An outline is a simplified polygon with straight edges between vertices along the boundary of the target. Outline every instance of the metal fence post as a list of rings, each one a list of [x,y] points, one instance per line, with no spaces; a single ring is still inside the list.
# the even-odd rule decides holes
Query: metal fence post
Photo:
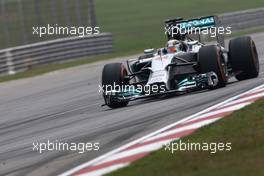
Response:
[[[76,0],[75,3],[75,7],[77,22],[78,26],[81,26],[82,24],[81,11],[80,4],[80,0]]]
[[[10,75],[12,75],[16,74],[15,67],[14,66],[12,54],[11,55],[11,50],[8,49],[5,54],[6,60],[7,61],[6,63],[8,70],[8,74]]]
[[[2,23],[3,27],[5,40],[5,47],[9,47],[10,45],[10,36],[8,26],[8,21],[6,13],[5,4],[5,0],[1,0],[1,16],[5,17],[1,20],[3,20],[3,25]]]
[[[22,29],[20,29],[22,33],[22,44],[27,44],[27,36],[25,28],[25,23],[23,10],[23,6],[21,0],[17,0],[18,5],[17,3],[17,5],[19,17],[20,28]]]
[[[91,27],[96,27],[96,17],[94,7],[94,0],[88,0],[88,18],[90,22]]]
[[[51,0],[50,7],[51,5],[51,11],[52,17],[54,21],[54,24],[58,24],[57,8],[56,0]]]
[[[40,9],[40,5],[39,0],[35,0],[34,2],[35,8],[35,14],[37,18],[37,24],[40,25],[42,24],[42,19]]]
[[[65,19],[68,27],[72,26],[71,25],[71,22],[70,17],[68,12],[69,8],[68,10],[68,4],[67,0],[64,0],[63,3],[63,10]]]

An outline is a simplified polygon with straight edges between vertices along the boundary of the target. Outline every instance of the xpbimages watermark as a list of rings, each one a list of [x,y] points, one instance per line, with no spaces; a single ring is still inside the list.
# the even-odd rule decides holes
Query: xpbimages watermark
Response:
[[[186,142],[184,142],[180,140],[178,140],[178,141],[166,144],[164,148],[164,150],[172,153],[172,154],[176,152],[177,151],[207,151],[211,153],[212,154],[214,154],[220,151],[231,151],[232,149],[232,143],[228,142],[227,143],[221,142],[209,142],[211,143],[205,142],[200,143],[198,142],[190,142],[189,140]]]
[[[232,33],[231,27],[221,27],[223,26],[217,27],[204,28],[198,27],[191,27],[183,28],[175,26],[174,27],[166,28],[168,27],[163,28],[165,29],[165,35],[169,35],[173,37],[173,36],[178,35],[192,34],[199,35],[201,34],[206,35],[210,35],[210,37],[216,37],[218,35],[231,35]]]
[[[69,27],[65,26],[58,26],[57,24],[53,25],[47,24],[47,26],[33,26],[32,29],[32,34],[40,37],[44,37],[50,35],[69,35],[83,37],[87,35],[95,35],[100,34],[100,27],[91,27],[77,26],[79,27],[73,26]]]
[[[114,82],[114,84],[112,85],[98,85],[99,87],[99,93],[111,94],[112,93],[136,93],[140,94],[149,95],[153,93],[162,93],[166,91],[166,87],[164,84],[158,85],[143,85],[145,86],[138,84],[140,85],[119,85]]]
[[[62,142],[58,140],[52,141],[48,140],[45,142],[33,142],[32,145],[32,150],[41,154],[45,152],[64,151],[70,151],[77,152],[80,154],[91,151],[98,151],[100,148],[100,143],[96,142],[95,143],[89,142],[86,143],[82,142],[77,143],[73,142],[68,142],[70,143],[64,142]]]

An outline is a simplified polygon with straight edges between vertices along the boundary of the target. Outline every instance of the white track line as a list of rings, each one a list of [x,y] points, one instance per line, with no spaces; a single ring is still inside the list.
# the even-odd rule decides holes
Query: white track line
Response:
[[[237,104],[236,105],[223,109],[225,108],[217,110],[210,112],[204,114],[198,117],[196,117],[185,122],[183,123],[188,123],[198,119],[202,119],[207,117],[215,115],[217,116],[219,114],[230,112],[232,112],[236,110],[240,109],[250,104],[251,103],[245,102],[247,103],[243,103]]]
[[[252,99],[259,98],[263,96],[264,96],[264,92],[259,94],[258,94],[243,98],[236,100],[226,104],[224,106],[218,107],[221,108],[226,107],[231,105],[241,103],[239,102],[250,101]]]
[[[80,176],[100,176],[113,171],[127,166],[130,164],[128,163],[124,163],[120,164],[117,164],[104,168],[98,170],[83,174],[79,175]]]
[[[151,144],[144,145],[133,149],[127,150],[124,151],[113,155],[111,157],[107,158],[104,160],[96,164],[97,165],[102,164],[108,162],[114,161],[119,159],[131,156],[138,154],[143,153],[154,151],[161,148],[166,144],[170,142],[171,142],[172,139],[168,140],[160,141],[159,142]]]
[[[264,87],[257,89],[252,92],[253,93],[264,91]]]
[[[206,120],[191,124],[192,125],[187,125],[183,127],[177,128],[173,130],[170,130],[166,132],[161,133],[157,135],[147,139],[141,142],[146,142],[154,140],[159,138],[164,137],[178,133],[183,132],[189,130],[196,129],[206,125],[212,123],[220,118],[213,118],[215,119],[210,119]]]

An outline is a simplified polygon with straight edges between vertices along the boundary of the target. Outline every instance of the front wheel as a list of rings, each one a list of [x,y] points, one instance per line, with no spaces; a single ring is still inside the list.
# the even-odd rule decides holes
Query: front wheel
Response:
[[[221,53],[220,48],[215,45],[209,45],[201,48],[200,49],[198,55],[198,59],[199,69],[201,73],[204,73],[213,72],[217,75],[218,79],[218,84],[214,87],[210,89],[225,87],[227,82],[227,78],[225,72],[225,68],[224,70],[225,64],[224,60],[222,57]]]
[[[127,70],[123,64],[121,63],[113,63],[109,64],[106,64],[103,69],[102,76],[102,85],[104,89],[104,92],[107,87],[111,87],[111,90],[114,90],[114,86],[121,86],[125,84],[127,84],[124,78],[127,76]],[[127,101],[123,102],[118,101],[118,100],[107,97],[104,93],[103,95],[106,103],[110,108],[118,108],[127,106],[128,102]]]

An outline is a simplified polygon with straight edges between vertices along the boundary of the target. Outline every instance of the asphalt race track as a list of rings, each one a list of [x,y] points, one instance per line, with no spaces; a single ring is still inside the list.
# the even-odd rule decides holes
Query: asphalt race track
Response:
[[[231,97],[264,83],[264,33],[251,35],[256,43],[259,55],[261,71],[259,78],[238,82],[234,78],[227,87],[213,91],[204,91],[176,97],[144,100],[129,103],[129,106],[121,109],[111,110],[106,107],[101,107],[103,100],[101,95],[98,91],[101,78],[101,71],[104,64],[108,62],[114,62],[114,60],[101,62],[49,73],[41,76],[10,82],[0,84],[0,175],[55,175],[72,168],[77,165],[92,159],[108,151],[140,137],[162,127]],[[48,141],[57,140],[62,141],[73,142],[100,142],[100,150],[80,154],[68,151],[61,151],[45,152],[41,154],[33,150],[32,142]],[[118,61],[122,60],[122,57],[115,60]]]

